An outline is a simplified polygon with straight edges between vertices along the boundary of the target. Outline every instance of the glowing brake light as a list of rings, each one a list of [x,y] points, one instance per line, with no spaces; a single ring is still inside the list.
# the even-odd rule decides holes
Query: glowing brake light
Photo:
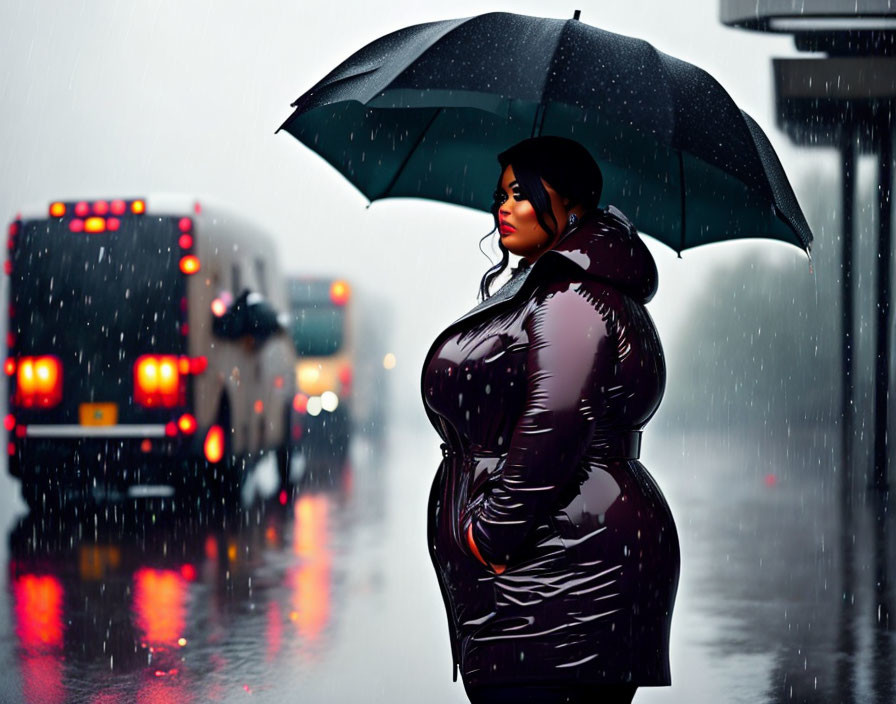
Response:
[[[87,202],[82,202],[77,203],[74,208],[74,211],[77,216],[82,218],[88,215],[89,211],[89,206]]]
[[[121,200],[113,200],[110,205],[110,210],[113,215],[122,215],[126,213],[127,207],[125,201]]]
[[[60,202],[55,202],[50,205],[49,212],[52,217],[61,217],[65,215],[66,211],[66,207],[64,203]]]
[[[208,359],[204,356],[190,358],[189,373],[195,375],[201,374],[207,369],[208,363]]]
[[[348,302],[350,295],[350,288],[347,282],[339,280],[332,283],[330,289],[330,300],[336,305],[344,305]]]
[[[136,200],[131,203],[131,212],[134,214],[145,214],[146,208],[145,201],[141,200]]]
[[[190,414],[184,414],[178,419],[177,424],[179,430],[184,434],[192,434],[196,431],[197,423],[195,417]]]
[[[171,407],[182,403],[184,394],[179,368],[178,357],[171,355],[142,355],[136,362],[134,368],[134,399],[139,404],[148,407]]]
[[[106,229],[106,222],[105,218],[99,217],[90,217],[85,220],[84,225],[84,231],[91,233],[95,233],[104,232]]]
[[[187,255],[180,259],[180,270],[185,274],[190,275],[196,273],[200,270],[200,260],[194,255]]]
[[[62,397],[62,366],[60,360],[54,356],[42,356],[40,357],[24,357],[18,360],[17,366],[15,402],[19,406],[48,408],[54,406],[60,402]]]

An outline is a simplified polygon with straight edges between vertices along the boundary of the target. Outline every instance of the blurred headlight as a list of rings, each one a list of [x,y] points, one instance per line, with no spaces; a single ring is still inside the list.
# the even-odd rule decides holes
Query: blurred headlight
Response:
[[[308,399],[306,410],[308,414],[312,416],[316,416],[320,414],[322,407],[321,398],[317,396],[313,396]]]
[[[335,411],[338,406],[339,400],[337,395],[331,391],[326,391],[321,395],[320,400],[323,410],[330,412]]]

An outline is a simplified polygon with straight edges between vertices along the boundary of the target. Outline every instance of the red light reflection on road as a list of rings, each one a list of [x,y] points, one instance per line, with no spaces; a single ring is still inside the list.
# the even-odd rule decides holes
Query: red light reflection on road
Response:
[[[123,700],[121,695],[115,692],[110,692],[100,692],[92,696],[90,700],[90,704],[123,704]]]
[[[60,648],[63,643],[62,612],[63,590],[59,581],[53,576],[24,575],[15,581],[14,590],[15,606],[17,621],[17,633],[23,648],[44,652]]]
[[[186,610],[187,585],[181,574],[172,570],[157,570],[143,567],[135,573],[134,610],[138,628],[142,633],[145,643],[150,646],[176,646],[178,639],[184,635]]]
[[[14,609],[16,620],[16,632],[23,651],[21,663],[23,694],[26,701],[38,701],[48,704],[56,704],[64,701],[62,648],[63,644],[63,606],[64,592],[59,580],[52,576],[23,575],[15,580],[13,586]]]
[[[328,516],[330,508],[330,497],[325,494],[304,494],[295,502],[295,514],[293,552],[303,560],[299,566],[290,570],[288,575],[289,583],[292,589],[292,610],[290,617],[304,638],[313,641],[319,637],[327,624],[330,613],[331,562],[328,528]]]
[[[272,662],[281,649],[282,645],[283,619],[279,603],[275,601],[271,601],[268,605],[267,614],[266,643],[266,661]]]
[[[136,704],[186,704],[195,700],[193,695],[184,688],[176,679],[171,681],[165,672],[166,677],[152,677],[144,683],[136,697]]]

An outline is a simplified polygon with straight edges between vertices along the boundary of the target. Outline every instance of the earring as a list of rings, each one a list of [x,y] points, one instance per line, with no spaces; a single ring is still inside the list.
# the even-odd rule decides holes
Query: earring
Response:
[[[568,224],[569,226],[573,226],[577,223],[578,219],[577,215],[574,213],[570,213],[568,217]]]

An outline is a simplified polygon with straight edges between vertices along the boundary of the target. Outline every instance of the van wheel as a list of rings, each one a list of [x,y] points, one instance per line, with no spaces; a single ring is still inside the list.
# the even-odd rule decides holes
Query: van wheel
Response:
[[[292,430],[291,422],[292,418],[291,414],[292,410],[291,404],[287,404],[284,413],[283,438],[276,448],[276,463],[280,480],[280,491],[290,492],[290,477],[292,446],[291,436]]]

